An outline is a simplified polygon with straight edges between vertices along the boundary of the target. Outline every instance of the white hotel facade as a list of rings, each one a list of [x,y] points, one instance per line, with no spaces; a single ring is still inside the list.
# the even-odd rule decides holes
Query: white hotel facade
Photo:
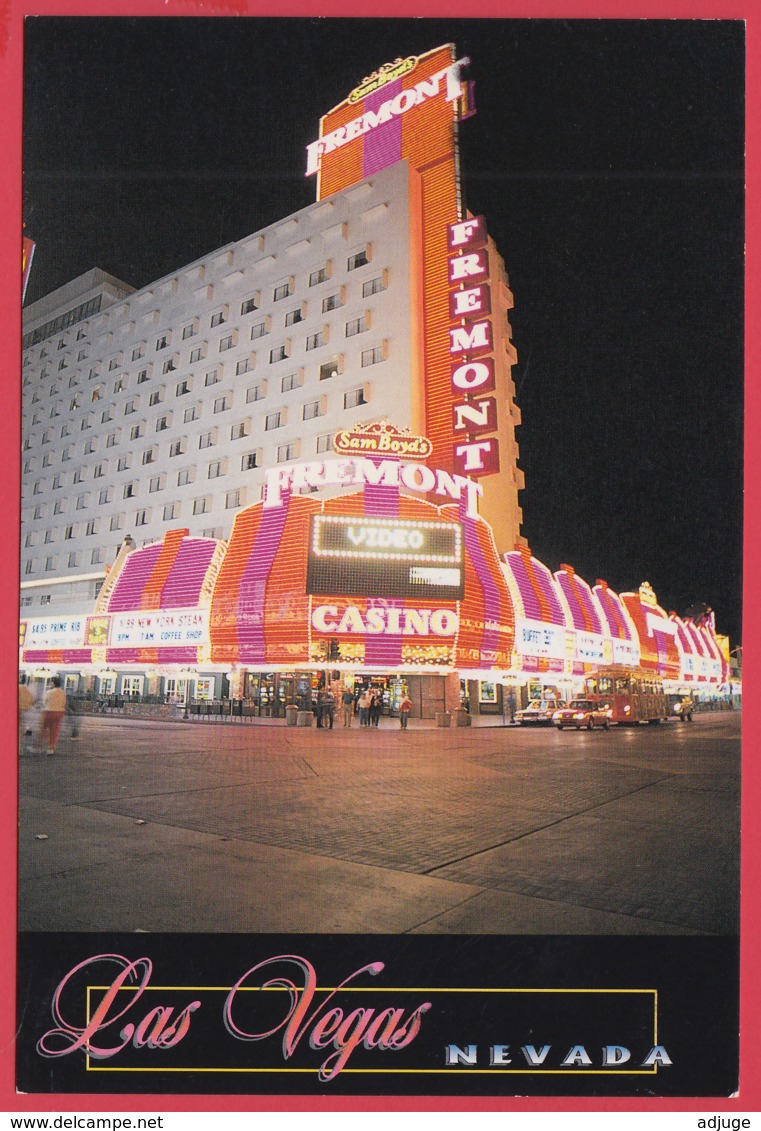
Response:
[[[334,431],[387,417],[402,429],[413,424],[412,375],[415,362],[411,316],[411,233],[407,164],[402,161],[349,189],[210,254],[137,291],[96,268],[25,308],[23,320],[21,550],[21,616],[90,612],[108,569],[128,536],[137,547],[160,540],[168,529],[184,527],[193,535],[228,538],[236,511],[261,499],[265,471],[283,463],[331,457]]]

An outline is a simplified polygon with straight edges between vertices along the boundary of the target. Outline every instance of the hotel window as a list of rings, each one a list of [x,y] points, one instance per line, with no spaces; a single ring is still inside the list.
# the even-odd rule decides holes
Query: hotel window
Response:
[[[205,496],[200,498],[195,499],[193,503],[193,514],[195,515],[207,513],[210,509],[210,501],[208,497]]]
[[[171,334],[168,332],[159,336],[156,341],[156,350],[159,351],[168,347],[171,342]]]
[[[321,364],[319,372],[319,378],[321,381],[336,377],[340,371],[340,363],[338,358],[334,358]]]
[[[62,358],[58,364],[58,371],[61,371],[67,368],[67,362],[65,358]]]
[[[256,385],[248,388],[246,395],[246,403],[250,403],[264,399],[266,395],[266,382],[261,382]]]
[[[26,562],[25,569],[25,574],[32,574],[34,567],[34,563],[33,559]]]
[[[242,302],[240,311],[242,316],[248,314],[258,309],[258,305],[257,296],[255,295],[248,298]]]
[[[277,462],[280,463],[287,462],[296,458],[297,454],[297,444],[295,440],[279,446],[277,450]]]
[[[102,412],[101,419],[101,423],[106,423],[110,422],[113,418],[113,407],[110,406]]]
[[[234,347],[237,342],[237,334],[234,332],[227,335],[220,339],[219,346],[219,352],[224,352]]]
[[[123,497],[124,499],[135,497],[137,493],[137,485],[134,481],[130,483],[126,484],[123,490]]]
[[[294,372],[283,377],[281,383],[281,392],[284,393],[300,387],[302,383],[300,372]]]
[[[387,280],[385,274],[363,282],[362,297],[370,297],[387,289]]]
[[[131,453],[127,453],[119,457],[116,470],[120,472],[127,469],[131,466],[131,460],[132,458]]]
[[[226,492],[225,505],[226,509],[238,508],[241,504],[241,488],[236,488]]]
[[[87,508],[89,496],[88,494],[77,496],[76,505],[76,510],[88,509]]]
[[[269,332],[268,320],[264,320],[252,326],[250,334],[250,339],[255,340],[264,336]]]
[[[369,246],[365,246],[351,254],[348,258],[347,263],[347,270],[353,270],[362,267],[370,262],[369,251]]]
[[[51,530],[46,530],[44,537],[44,543],[47,544],[54,542],[55,538],[55,532]]]
[[[185,410],[183,419],[185,423],[189,423],[199,418],[201,414],[201,405],[193,405]]]
[[[163,398],[163,389],[156,389],[150,394],[149,403],[150,408],[156,405],[161,403]]]
[[[98,498],[99,505],[105,505],[111,503],[113,496],[113,487],[105,487],[99,493],[99,500]]]
[[[361,353],[361,367],[367,367],[382,362],[386,357],[384,346],[376,346]]]
[[[310,287],[321,284],[328,280],[329,276],[327,265],[325,265],[311,272],[309,278],[309,285]]]
[[[198,330],[198,322],[195,320],[185,326],[182,331],[182,339],[186,340],[194,336]]]
[[[288,297],[293,292],[293,280],[289,279],[280,283],[274,288],[273,295],[273,301],[279,301]]]
[[[195,467],[182,469],[178,474],[178,481],[177,479],[178,486],[184,486],[193,483],[195,478]]]
[[[137,405],[137,398],[130,398],[125,404],[124,415],[128,415],[132,414],[136,411]]]
[[[77,352],[77,362],[81,362],[81,361],[86,359],[88,355],[86,350],[83,349]]]
[[[359,407],[368,403],[368,399],[365,386],[346,391],[344,395],[344,409],[350,409]]]
[[[171,421],[171,415],[166,414],[158,418],[156,425],[156,432],[161,432],[166,430],[170,427]]]
[[[117,356],[110,359],[108,365],[108,371],[113,371],[119,368],[120,362],[120,358],[121,357]]]
[[[211,315],[210,323],[210,327],[214,328],[225,323],[227,319],[228,312],[226,307],[225,307]]]
[[[142,462],[143,466],[149,465],[155,462],[156,458],[156,448],[150,448],[143,453],[142,458]]]
[[[258,465],[258,456],[256,452],[248,452],[241,457],[241,470],[246,471],[255,469]]]
[[[175,519],[178,514],[179,508],[177,503],[169,503],[164,506],[163,513],[163,521],[170,521]]]
[[[166,481],[165,473],[160,475],[153,477],[149,480],[149,493],[155,493],[164,489]]]
[[[147,525],[150,519],[150,511],[146,508],[136,512],[135,526],[141,526]]]
[[[284,409],[277,412],[269,414],[265,417],[265,430],[267,431],[274,430],[284,425],[285,421]]]
[[[62,425],[60,434],[62,439],[71,435],[71,429],[69,423],[64,423],[66,424]]]
[[[199,438],[199,449],[203,450],[213,446],[216,442],[216,430],[212,430],[203,434]]]
[[[137,377],[137,384],[145,383],[149,380],[150,376],[150,372],[148,368],[146,368],[139,371]]]
[[[102,478],[106,473],[108,466],[107,462],[100,462],[95,465],[93,478]]]
[[[170,458],[172,458],[184,454],[186,447],[186,438],[181,438],[171,443],[169,451]]]
[[[145,343],[143,342],[133,348],[131,358],[132,362],[138,360],[144,356],[145,350]]]
[[[248,436],[250,432],[250,420],[247,419],[234,424],[231,428],[230,437],[232,441],[244,438]]]
[[[78,379],[76,375],[73,375],[69,380],[68,384],[68,388],[76,387],[78,383]],[[24,380],[24,384],[28,384],[28,377]]]
[[[327,339],[327,334],[325,329],[322,330],[307,336],[306,343],[306,350],[308,351],[325,346]]]
[[[55,564],[55,558],[52,556],[45,558],[45,571],[48,572],[53,571]]]
[[[115,395],[125,390],[125,382],[124,378],[120,377],[114,384],[113,393]],[[76,405],[73,407],[77,407]]]
[[[45,444],[49,443],[51,438],[49,430],[45,430],[42,434],[41,440],[41,444]]]
[[[324,415],[325,407],[322,405],[320,399],[312,402],[306,403],[303,407],[302,417],[304,421],[312,420]]]
[[[270,351],[270,363],[278,362],[287,359],[289,355],[287,345],[283,344]]]
[[[322,312],[327,313],[343,306],[343,298],[341,292],[337,292],[325,297],[322,304]]]
[[[94,415],[90,412],[82,421],[80,430],[83,431],[88,430],[93,426],[94,422]],[[46,442],[44,435],[43,437],[42,443]]]
[[[24,544],[26,548],[34,547],[35,542],[35,535],[32,531],[26,535]]]
[[[241,375],[251,370],[254,365],[253,357],[249,356],[240,360],[236,364],[236,376]]]
[[[221,460],[216,460],[208,465],[207,476],[208,479],[215,479],[220,477],[225,474],[225,461]]]
[[[183,380],[177,384],[176,389],[176,396],[178,397],[182,396],[186,394],[191,390],[191,386],[188,380]]]
[[[122,528],[124,524],[124,520],[125,516],[122,514],[116,514],[111,517],[110,522],[110,530],[114,531],[118,530]]]
[[[304,313],[302,307],[298,307],[288,312],[285,317],[285,326],[291,326],[304,320]]]
[[[48,468],[51,464],[51,453],[46,453],[43,458],[41,463],[42,468]]]
[[[73,483],[77,484],[83,481],[85,477],[86,472],[81,466],[74,471],[73,478]]]
[[[214,403],[214,414],[218,414],[230,409],[232,405],[232,394],[225,394],[225,395],[216,399]]]
[[[91,536],[97,533],[98,531],[99,524],[97,519],[92,519],[87,522],[85,532],[86,536]]]
[[[217,383],[221,380],[221,376],[218,370],[214,369],[215,370],[208,371],[205,376],[205,386],[208,387]]]
[[[192,350],[190,354],[190,364],[194,364],[204,359],[207,355],[207,343],[203,343]]]
[[[73,539],[74,535],[74,526],[70,524],[65,527],[64,532],[64,540],[69,540]]]
[[[130,429],[130,440],[134,440],[138,439],[144,435],[145,427],[143,421]]]
[[[177,367],[177,357],[172,357],[167,359],[164,363],[162,367],[162,374],[165,374],[176,371]]]
[[[68,556],[68,567],[73,568],[79,566],[81,558],[80,553],[76,551],[71,551]]]
[[[369,326],[369,316],[366,314],[346,322],[345,335],[347,338],[365,332]]]
[[[40,504],[34,507],[33,519],[37,520],[42,518],[44,513],[44,507]]]

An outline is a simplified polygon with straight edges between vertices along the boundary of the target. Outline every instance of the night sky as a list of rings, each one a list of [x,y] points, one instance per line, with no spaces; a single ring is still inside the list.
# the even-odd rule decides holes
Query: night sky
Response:
[[[452,41],[470,59],[478,113],[460,127],[465,206],[484,216],[505,262],[516,303],[511,318],[520,363],[513,370],[523,422],[518,435],[525,478],[523,531],[534,553],[553,569],[567,561],[590,583],[602,577],[620,592],[649,579],[663,607],[682,613],[700,601],[716,609],[718,628],[740,643],[742,482],[743,25],[726,21],[582,21],[34,18],[27,21],[26,62],[25,223],[37,244],[27,303],[96,265],[138,288],[313,202],[316,181],[304,177],[305,146],[317,138],[319,118],[380,64]]]

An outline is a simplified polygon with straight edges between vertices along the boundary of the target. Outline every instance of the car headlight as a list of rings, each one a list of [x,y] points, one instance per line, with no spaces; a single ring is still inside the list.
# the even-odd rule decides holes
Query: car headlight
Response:
[[[626,705],[624,708],[624,712],[628,714],[631,710],[631,706],[630,705]]]
[[[559,720],[562,716],[562,715],[560,711],[556,711],[552,716],[553,721]]]
[[[584,719],[585,715],[583,712],[576,712],[573,717],[576,719]]]

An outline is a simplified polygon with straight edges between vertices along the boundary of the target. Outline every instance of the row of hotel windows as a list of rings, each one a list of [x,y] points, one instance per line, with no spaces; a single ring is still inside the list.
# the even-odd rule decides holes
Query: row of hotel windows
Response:
[[[343,403],[345,410],[355,409],[369,403],[370,395],[369,387],[364,385],[344,392]],[[301,405],[301,419],[305,422],[323,417],[327,411],[327,398],[323,397]],[[264,418],[264,431],[272,431],[285,426],[288,422],[288,409],[282,408],[274,412],[266,414]],[[232,425],[229,436],[231,441],[249,437],[251,429],[251,417]],[[198,449],[203,450],[218,444],[220,431],[215,428],[201,434],[198,438]],[[171,442],[168,457],[173,458],[185,454],[188,449],[188,437],[181,437]],[[158,449],[153,446],[143,451],[141,459],[144,466],[158,461]],[[119,472],[130,469],[134,454],[130,452],[118,457],[116,469]],[[108,473],[109,467],[108,461],[102,461],[94,465],[93,478],[102,478]],[[74,473],[72,482],[77,485],[87,477],[88,468],[78,467]],[[137,440],[145,433],[142,423],[132,430],[130,440]],[[62,449],[61,462],[69,462],[73,456],[72,446]],[[111,433],[106,439],[106,447],[115,446],[120,438],[118,433]],[[98,445],[94,439],[85,445],[85,455],[94,454]],[[32,493],[36,495],[43,493],[44,481],[38,480],[34,483]],[[51,489],[56,490],[64,485],[60,475],[56,475],[51,482]],[[165,416],[158,421],[156,431],[164,431],[170,426]],[[30,459],[24,463],[24,473],[29,475],[34,469],[34,461]],[[50,455],[46,455],[41,463],[43,468],[51,465]]]
[[[345,337],[349,338],[365,332],[370,329],[372,321],[370,310],[345,322]],[[326,325],[305,338],[305,350],[308,352],[326,345],[330,337],[330,327]],[[293,347],[289,340],[269,350],[269,362],[272,364],[287,358]],[[194,365],[208,357],[208,342],[205,341],[189,353],[188,364]],[[251,340],[257,340],[271,332],[271,319],[266,319],[252,327],[250,335]],[[218,346],[219,352],[225,352],[238,346],[238,329],[220,339]],[[162,376],[177,371],[182,367],[179,353],[163,361],[161,372]],[[251,354],[236,363],[236,375],[249,371],[255,365],[256,355]],[[137,384],[151,380],[154,367],[150,364],[137,372]],[[128,377],[123,374],[116,382],[113,391],[115,395],[125,390]],[[119,369],[124,363],[120,355],[110,360],[108,371]],[[47,391],[49,397],[57,396],[60,391],[58,384],[53,381]],[[101,375],[97,366],[90,369],[87,380],[98,379]],[[40,403],[42,390],[34,390],[31,399],[32,404]],[[68,388],[76,388],[79,383],[77,374],[71,376],[68,383]],[[140,360],[143,344],[133,350],[132,361]],[[364,351],[362,355],[362,365],[373,364],[367,358],[372,351]],[[300,312],[292,312],[294,320],[290,324],[303,320]],[[76,396],[70,406],[70,411],[81,406]],[[99,388],[93,390],[93,399],[98,399],[103,390]],[[44,368],[40,374],[41,378],[48,378],[49,374]],[[31,379],[27,376],[22,384],[27,388]],[[65,359],[58,369],[66,369]]]
[[[48,335],[42,332],[55,333],[58,325],[72,316],[67,313],[24,336],[24,349]],[[388,285],[388,273],[385,269],[381,274],[363,283],[362,297],[367,298],[384,291]],[[346,304],[344,287],[322,299],[322,313],[328,313]],[[275,286],[273,292],[273,302],[281,301],[295,292],[295,277],[290,277]],[[262,303],[261,291],[256,291],[241,302],[240,315],[244,316],[257,311]],[[369,263],[370,245],[348,257],[347,270],[352,270]],[[213,329],[226,323],[230,316],[229,303],[216,310],[209,318],[209,326]],[[309,274],[309,287],[329,280],[331,273],[331,263]],[[200,319],[197,315],[182,327],[181,340],[189,340],[200,331]],[[304,320],[307,315],[305,303],[285,315],[285,325],[290,326]],[[155,350],[160,353],[172,344],[173,330],[165,330],[155,338]],[[131,361],[140,360],[145,354],[148,342],[142,341],[132,348]],[[118,369],[124,362],[123,353],[119,352],[108,360],[108,371]],[[234,335],[227,335],[219,340],[219,351],[232,348]],[[251,331],[252,340],[270,331],[260,322]],[[98,312],[101,296],[78,309]],[[70,344],[65,334],[56,345],[58,350],[67,349]],[[70,362],[63,356],[58,363],[58,371],[65,370]],[[77,363],[88,357],[87,349],[83,348],[78,351]],[[40,361],[50,356],[48,348],[44,345],[39,354]],[[81,327],[77,334],[77,340],[86,339],[86,327]],[[24,366],[31,364],[31,356],[24,357]],[[43,367],[39,377],[49,376],[48,371]],[[360,331],[350,331],[347,323],[347,336]]]
[[[288,462],[299,457],[301,453],[301,441],[296,439],[277,446],[276,454],[278,463]],[[244,472],[257,469],[263,465],[263,454],[261,449],[244,453],[240,460],[240,470]],[[228,458],[213,461],[207,465],[207,479],[216,479],[228,473],[230,464]],[[328,453],[332,450],[333,434],[323,434],[315,438],[315,450],[318,455]],[[177,474],[177,488],[195,483],[196,467],[182,468]],[[162,473],[148,480],[149,494],[164,490],[167,484],[167,473]],[[101,489],[98,495],[98,506],[106,506],[114,501],[114,489],[112,485]],[[139,480],[123,484],[122,495],[124,499],[137,498],[140,485]],[[90,504],[90,494],[86,493],[76,498],[75,510],[87,510]],[[53,516],[66,514],[68,499],[58,499],[53,506]],[[45,518],[46,508],[45,504],[36,504],[33,513],[33,521]],[[35,545],[37,536],[34,531],[25,535],[25,547],[30,548]],[[55,530],[47,530],[42,541],[48,543],[55,540]],[[85,534],[95,533],[96,529],[89,529],[89,523]],[[241,505],[230,501],[227,506]],[[165,518],[172,518],[177,516],[169,513]]]
[[[361,369],[383,362],[388,357],[388,341],[384,342],[361,352],[360,359]],[[345,356],[339,353],[319,365],[318,376],[320,381],[329,380],[344,371]],[[281,392],[285,393],[303,385],[303,369],[285,376],[280,381]],[[247,389],[245,402],[249,403],[263,399],[267,391],[267,379],[262,379],[260,383]],[[214,414],[226,411],[232,407],[233,392],[214,399]],[[163,386],[150,392],[147,407],[154,407],[165,402],[167,388]],[[175,397],[179,398],[192,392],[194,379],[190,376],[178,382],[175,388]],[[138,413],[140,406],[140,396],[133,396],[126,400],[121,411],[126,416]],[[217,368],[205,374],[204,387],[210,387],[221,382],[222,376]],[[110,403],[101,412],[100,423],[107,423],[115,419],[116,407]],[[253,369],[253,359],[249,357],[239,361],[236,367],[236,375],[241,375]],[[81,419],[80,430],[84,432],[96,424],[96,414],[91,411]],[[197,419],[203,406],[198,405],[191,409],[184,419]],[[69,411],[75,411],[83,406],[77,394],[69,404]],[[41,412],[34,412],[29,427],[35,427],[42,422]],[[158,420],[156,430],[161,431],[169,426],[168,418],[163,417]],[[67,422],[61,428],[60,437],[64,438],[71,434],[71,424]],[[41,445],[52,441],[52,431],[45,430],[41,436]],[[114,386],[114,395],[126,390],[123,377]],[[97,388],[92,391],[91,404],[101,399],[101,389]],[[34,437],[26,436],[23,450],[28,450],[34,445]],[[60,415],[61,406],[55,404],[50,412],[51,419]],[[282,360],[288,357],[287,352],[278,353],[275,360]],[[138,384],[145,378],[138,374]]]

